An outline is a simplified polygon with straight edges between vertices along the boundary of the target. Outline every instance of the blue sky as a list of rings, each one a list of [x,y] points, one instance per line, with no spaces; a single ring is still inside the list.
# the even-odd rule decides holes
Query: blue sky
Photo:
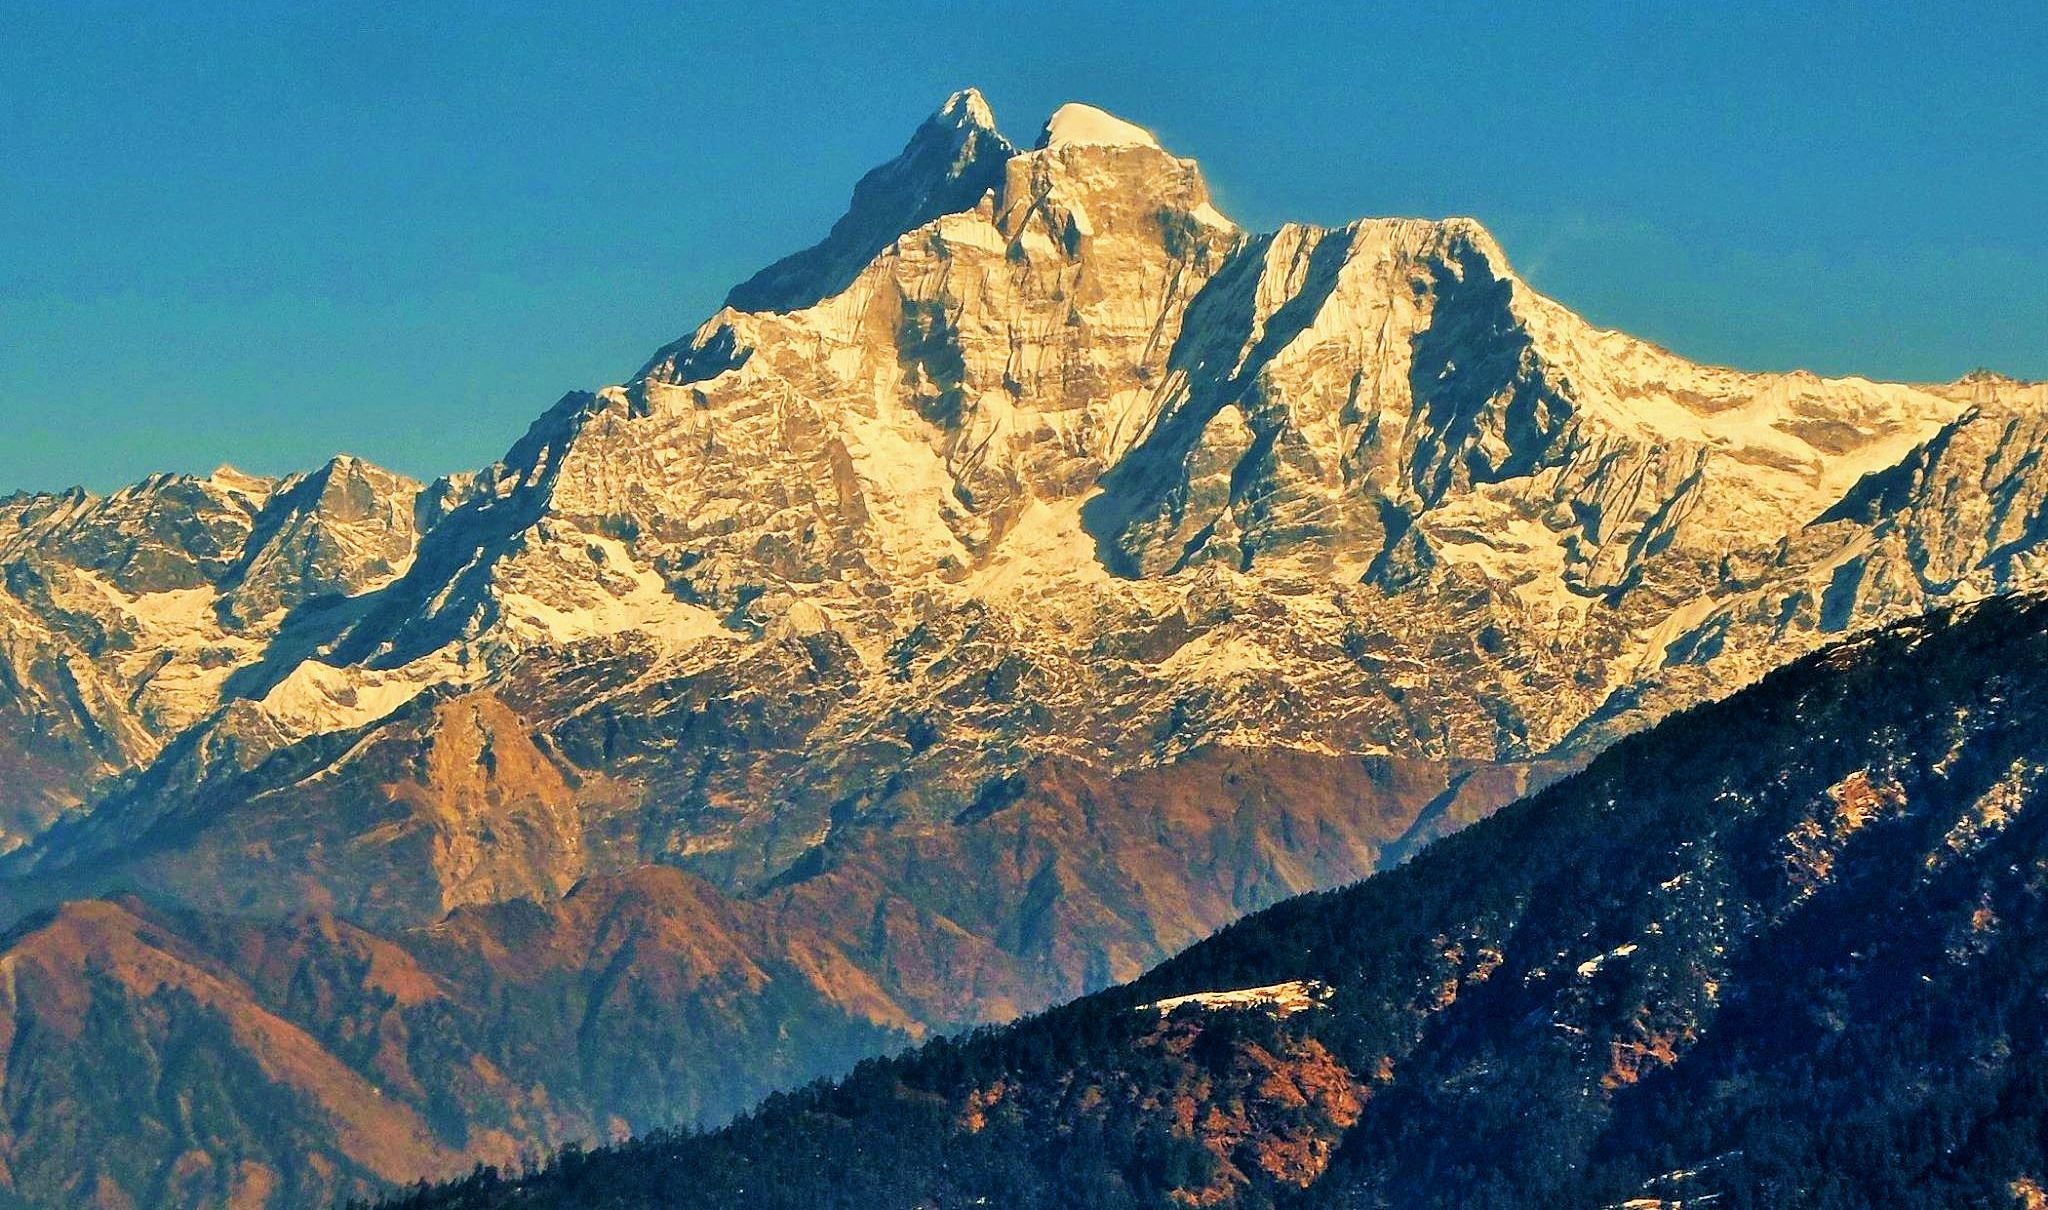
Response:
[[[1491,226],[1527,278],[1581,312],[1699,359],[1753,368],[1944,380],[1979,365],[2048,378],[2048,4],[1303,4],[990,4],[516,4],[0,3],[0,488],[110,487],[158,469],[288,471],[345,450],[423,477],[490,462],[563,391],[615,381],[712,310],[730,283],[824,232],[862,170],[886,158],[953,88],[981,86],[1011,137],[1026,142],[1057,103],[1085,99],[1155,129],[1171,149],[1200,159],[1224,210],[1250,227],[1390,214],[1472,214]]]

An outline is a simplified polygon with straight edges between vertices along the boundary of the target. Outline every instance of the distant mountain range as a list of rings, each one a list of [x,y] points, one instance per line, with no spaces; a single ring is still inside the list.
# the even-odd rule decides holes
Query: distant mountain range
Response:
[[[1588,323],[1526,286],[1477,222],[1397,219],[1247,233],[1213,207],[1199,171],[1138,127],[1080,104],[1062,107],[1022,150],[972,90],[953,96],[862,182],[827,237],[733,289],[728,305],[621,385],[562,398],[493,466],[424,486],[346,456],[299,477],[160,476],[113,494],[16,495],[0,503],[0,891],[9,994],[0,1003],[0,1189],[39,1205],[302,1205],[590,1139],[727,1119],[765,1094],[940,1032],[1013,1017],[1132,978],[1244,913],[1383,870],[1657,721],[1859,629],[2041,584],[2048,388],[1984,373],[1925,387],[1709,368]]]

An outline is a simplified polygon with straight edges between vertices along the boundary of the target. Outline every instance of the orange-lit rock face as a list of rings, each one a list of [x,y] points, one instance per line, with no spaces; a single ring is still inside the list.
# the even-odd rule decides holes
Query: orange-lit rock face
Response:
[[[1786,837],[1785,869],[1789,881],[1800,896],[1806,896],[1831,877],[1837,852],[1849,839],[1874,820],[1888,814],[1896,814],[1906,806],[1903,792],[1894,780],[1873,781],[1869,772],[1859,770],[1828,789],[1828,804],[1810,817],[1802,819]]]
[[[1639,1022],[1632,1023],[1627,1036],[1613,1039],[1610,1043],[1612,1058],[1607,1070],[1601,1076],[1601,1087],[1610,1092],[1635,1083],[1651,1070],[1672,1064],[1697,1037],[1696,1029],[1688,1025],[1661,1031],[1649,1029]]]

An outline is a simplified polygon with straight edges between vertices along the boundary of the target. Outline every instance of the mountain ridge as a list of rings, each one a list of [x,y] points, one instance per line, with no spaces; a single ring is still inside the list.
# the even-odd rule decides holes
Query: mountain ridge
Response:
[[[1199,169],[1132,125],[1080,106],[1021,151],[973,91],[955,94],[855,194],[822,242],[772,265],[626,383],[562,396],[492,466],[424,486],[346,458],[302,478],[164,477],[113,496],[13,496],[0,512],[0,707],[0,918],[127,892],[164,911],[275,923],[312,907],[415,956],[416,938],[467,912],[575,916],[578,888],[681,871],[662,901],[715,944],[721,974],[698,986],[636,966],[658,1008],[701,1021],[701,1054],[768,1044],[738,1025],[750,996],[822,1041],[776,1051],[775,1080],[816,1076],[867,1045],[1024,1013],[1137,974],[1241,913],[1393,864],[1653,723],[1856,629],[2039,582],[2048,387],[1978,374],[1934,388],[1708,368],[1582,320],[1529,287],[1474,220],[1371,219],[1250,234],[1216,210]],[[500,1158],[503,1138],[558,1144],[608,1123],[714,1122],[747,1103],[713,1067],[646,1101],[622,1092],[603,1056],[566,1068],[546,1057],[574,1040],[527,1022],[516,1062],[481,1024],[455,1035],[497,1074],[406,1108],[430,1124],[439,1157]],[[331,999],[296,1009],[295,1028],[339,1040],[384,992],[307,967]],[[445,986],[464,1019],[501,1022],[502,969],[466,960]],[[134,988],[65,989],[129,1015]],[[279,1171],[295,1152],[236,1118]],[[578,1106],[508,1123],[502,1101]],[[116,1185],[156,1181],[140,1157]]]

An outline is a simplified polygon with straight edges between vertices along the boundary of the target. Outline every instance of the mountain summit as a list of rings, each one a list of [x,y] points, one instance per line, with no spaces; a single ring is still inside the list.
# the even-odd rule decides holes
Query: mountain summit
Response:
[[[802,309],[843,290],[869,261],[899,235],[944,214],[971,207],[985,192],[1000,183],[1003,163],[1017,150],[997,131],[993,114],[979,91],[969,88],[954,94],[916,131],[897,158],[871,171],[856,185],[849,209],[822,242],[773,264],[729,292],[727,306],[746,311],[789,311]]]
[[[1720,696],[1852,629],[2041,582],[2048,387],[1979,378],[1930,387],[1707,367],[1587,322],[1523,282],[1494,238],[1472,219],[1379,218],[1248,233],[1215,209],[1199,167],[1123,120],[1072,104],[1019,151],[972,90],[953,95],[859,185],[823,240],[761,272],[627,382],[562,397],[493,465],[422,487],[353,460],[290,481],[162,476],[112,495],[12,496],[0,508],[0,905],[10,919],[130,891],[141,901],[66,913],[39,941],[29,1012],[98,1005],[90,1045],[16,1048],[0,1087],[79,1089],[77,1115],[109,1133],[145,1106],[210,1105],[203,1134],[317,1201],[386,1171],[363,1153],[381,1121],[438,1164],[740,1110],[771,1079],[797,1081],[892,1041],[1013,1015],[1127,978],[1251,909],[1388,866],[1677,709]],[[228,1030],[277,1104],[217,1100],[211,1067],[129,1062]],[[3,1170],[61,1202],[73,1129],[26,1114]],[[138,1190],[195,1144],[182,1118],[103,1160],[114,1187]],[[128,971],[179,971],[176,997],[62,965],[84,929]],[[356,1075],[299,1083],[261,1075],[284,1029]],[[225,1201],[237,1176],[220,1164],[191,1179]]]
[[[1102,110],[1079,102],[1069,102],[1055,111],[1047,121],[1036,145],[1040,150],[1069,146],[1135,146],[1159,148],[1158,142],[1149,132]]]

